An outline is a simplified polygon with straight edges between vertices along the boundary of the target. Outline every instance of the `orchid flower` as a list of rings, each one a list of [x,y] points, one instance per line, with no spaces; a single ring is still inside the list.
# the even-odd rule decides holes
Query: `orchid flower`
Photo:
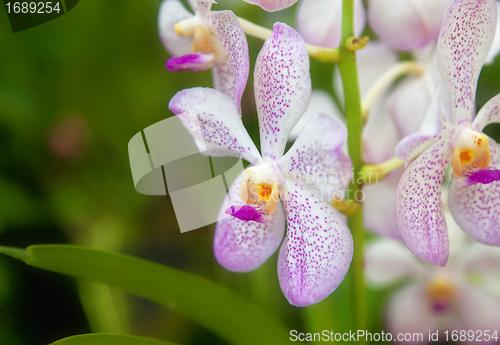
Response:
[[[345,152],[346,127],[340,122],[325,114],[319,114],[307,124],[289,151],[284,155],[288,135],[307,107],[311,91],[308,55],[303,41],[296,31],[283,23],[275,23],[271,37],[267,38],[256,62],[254,84],[261,139],[262,157],[244,128],[234,102],[224,94],[210,88],[195,88],[181,91],[172,98],[169,107],[179,118],[194,138],[200,150],[210,155],[239,155],[252,164],[234,182],[220,210],[221,219],[216,226],[214,240],[214,254],[219,263],[228,270],[242,272],[258,268],[276,251],[282,241],[278,262],[278,274],[282,291],[290,303],[297,306],[305,306],[319,302],[336,289],[343,279],[351,262],[353,251],[352,236],[338,213],[326,200],[332,200],[335,192],[345,188],[352,176],[352,164]],[[284,240],[285,219],[288,226],[287,234]],[[224,218],[227,213],[233,216]]]
[[[326,48],[335,48],[340,45],[342,22],[342,0],[301,0],[296,11],[296,22],[297,30],[307,43]],[[356,0],[354,3],[354,32],[356,36],[360,36],[366,24],[366,15],[362,0]]]
[[[450,162],[453,168],[453,175],[448,202],[452,215],[465,232],[478,241],[486,244],[500,245],[500,171],[492,168],[500,166],[500,146],[481,132],[487,124],[500,121],[500,96],[494,97],[484,106],[473,120],[475,104],[475,92],[480,71],[493,40],[497,19],[497,8],[494,0],[455,0],[448,9],[442,27],[437,47],[438,64],[451,100],[451,121],[441,115],[441,131],[437,136],[416,135],[407,137],[398,145],[397,152],[400,158],[411,163],[405,171],[399,183],[396,204],[397,220],[401,235],[409,249],[416,255],[425,261],[443,266],[447,263],[449,246],[445,220],[443,215],[441,199],[441,186],[445,172]]]
[[[165,47],[173,56],[166,62],[166,68],[170,71],[178,71],[185,70],[200,71],[212,68],[212,72],[214,87],[234,100],[239,105],[248,77],[249,65],[248,46],[246,37],[236,16],[231,10],[217,11],[210,11],[214,0],[188,0],[194,12],[194,15],[187,11],[178,0],[164,0],[160,7],[158,19],[160,39]]]
[[[449,264],[445,267],[438,267],[421,262],[407,250],[402,242],[388,239],[382,239],[367,245],[365,255],[365,270],[367,282],[374,287],[380,288],[393,286],[400,282],[399,288],[391,294],[386,305],[385,318],[388,330],[391,334],[404,333],[414,334],[418,333],[429,334],[437,330],[442,337],[447,330],[451,341],[451,331],[456,330],[476,331],[491,330],[492,339],[481,338],[482,342],[477,344],[491,344],[496,342],[494,331],[500,329],[500,317],[498,313],[500,309],[500,268],[500,249],[471,242],[463,233],[448,212],[451,248]],[[402,344],[430,344],[430,339],[425,335],[420,341],[400,342]],[[475,344],[476,336],[470,337],[471,333],[467,333],[464,343]]]

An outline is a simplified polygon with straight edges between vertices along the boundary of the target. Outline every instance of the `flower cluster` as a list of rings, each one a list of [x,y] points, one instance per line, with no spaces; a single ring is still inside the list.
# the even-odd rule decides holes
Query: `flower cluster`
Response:
[[[479,75],[484,64],[493,61],[500,48],[497,13],[498,4],[493,0],[370,0],[366,12],[361,1],[353,1],[353,32],[359,36],[367,22],[379,39],[365,46],[341,42],[342,0],[300,0],[296,13],[296,30],[284,23],[275,23],[272,32],[239,18],[230,10],[212,11],[213,0],[188,0],[194,14],[187,11],[178,0],[164,0],[160,8],[159,21],[160,39],[171,55],[166,66],[169,71],[212,69],[214,88],[197,87],[180,91],[170,100],[169,107],[192,136],[201,153],[212,156],[237,156],[251,163],[230,186],[227,196],[220,209],[215,231],[213,249],[217,261],[229,271],[244,272],[258,268],[279,249],[278,276],[283,293],[291,304],[304,307],[321,301],[339,286],[347,272],[353,256],[353,239],[340,209],[348,216],[356,212],[358,205],[348,212],[349,201],[337,197],[347,188],[353,175],[351,159],[346,152],[347,130],[337,105],[323,92],[312,92],[308,53],[315,50],[329,55],[338,47],[340,61],[350,52],[362,47],[356,54],[358,92],[362,98],[363,133],[360,145],[362,163],[372,165],[383,181],[362,187],[366,197],[361,204],[365,227],[378,235],[404,241],[410,251],[429,263],[443,266],[448,262],[449,244],[441,190],[448,165],[453,169],[448,199],[450,215],[464,231],[474,239],[485,244],[500,246],[500,146],[482,131],[489,123],[500,122],[500,96],[495,96],[475,115],[475,97]],[[249,54],[245,33],[267,39],[256,60],[253,81],[260,136],[260,153],[243,125],[241,101],[249,73]],[[429,275],[410,290],[422,290],[437,313],[449,308],[458,293],[468,290],[447,273],[446,277]],[[276,11],[292,6],[297,0],[244,0],[268,11]],[[349,95],[337,76],[333,83],[340,108],[347,108]],[[366,260],[368,269],[384,257],[383,250],[370,250]],[[399,61],[397,51],[413,55],[414,61]],[[398,83],[392,83],[405,74],[413,74]],[[420,271],[414,264],[407,273]],[[384,270],[375,270],[382,278]],[[392,315],[400,315],[395,307]],[[290,139],[293,143],[285,150]]]

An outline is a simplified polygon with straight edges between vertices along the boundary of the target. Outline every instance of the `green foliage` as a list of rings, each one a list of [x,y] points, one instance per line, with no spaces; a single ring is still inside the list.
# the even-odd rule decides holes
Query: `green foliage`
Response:
[[[195,275],[126,255],[73,245],[33,245],[24,250],[10,247],[0,247],[0,252],[23,261],[27,264],[39,268],[120,288],[129,293],[147,298],[165,307],[178,311],[224,338],[231,344],[282,344],[289,336],[281,323],[255,306],[248,303],[227,289]]]

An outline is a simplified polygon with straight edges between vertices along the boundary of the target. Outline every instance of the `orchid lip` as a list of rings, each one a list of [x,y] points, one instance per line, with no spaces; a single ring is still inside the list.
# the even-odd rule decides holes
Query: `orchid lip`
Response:
[[[485,169],[491,164],[491,153],[489,147],[489,139],[485,134],[473,131],[467,128],[463,128],[459,133],[456,139],[455,148],[453,154],[452,165],[455,176],[460,177],[466,172],[472,169]]]

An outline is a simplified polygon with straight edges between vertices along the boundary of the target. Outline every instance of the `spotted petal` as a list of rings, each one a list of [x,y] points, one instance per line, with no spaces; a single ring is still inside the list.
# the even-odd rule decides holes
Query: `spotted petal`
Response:
[[[228,57],[228,61],[215,62],[213,67],[214,87],[218,90],[224,93],[234,100],[236,104],[240,107],[241,98],[247,82],[249,70],[249,61],[248,46],[246,37],[236,16],[233,11],[213,11],[211,15],[211,28],[218,38],[227,53]]]
[[[500,94],[499,94],[489,100],[481,109],[474,120],[472,125],[475,130],[481,132],[488,124],[493,123],[500,123]]]
[[[282,290],[286,298],[292,305],[301,306],[307,306],[321,301],[333,292],[343,280],[352,259],[353,251],[353,240],[348,228],[342,221],[336,210],[329,204],[318,198],[317,193],[309,189],[300,183],[287,180],[284,185],[285,190],[281,194],[286,211],[288,231],[280,250],[278,265],[278,274]]]
[[[272,35],[267,38],[257,58],[254,79],[254,87],[260,131],[261,145],[263,157],[268,157],[274,160],[279,159],[283,154],[289,134],[294,126],[307,108],[311,92],[311,83],[309,71],[309,59],[304,42],[300,36],[294,29],[283,23],[275,23]]]
[[[169,108],[173,113],[177,115],[183,124],[194,138],[197,146],[204,154],[214,156],[240,156],[255,165],[261,158],[258,151],[243,125],[236,105],[232,99],[215,89],[197,87],[180,91],[170,100]]]
[[[283,208],[281,204],[277,204],[277,213],[268,223],[261,223],[253,221],[245,221],[231,216],[225,217],[225,211],[232,206],[240,206],[244,205],[243,201],[239,198],[239,189],[243,179],[243,174],[240,174],[231,187],[229,192],[221,207],[219,214],[220,221],[216,224],[213,247],[215,257],[219,263],[225,268],[232,271],[241,272],[251,271],[261,266],[277,249],[283,238],[285,226],[285,218]]]
[[[396,201],[396,214],[401,236],[408,247],[412,252],[424,261],[443,266],[447,263],[449,246],[445,220],[442,209],[441,194],[441,186],[445,172],[450,162],[453,152],[450,143],[444,140],[440,140],[429,148],[406,169],[399,183]]]
[[[347,129],[343,123],[325,114],[317,114],[306,126],[288,152],[277,162],[281,169],[282,173],[291,179],[300,179],[304,183],[316,189],[324,200],[332,201],[335,192],[344,189],[349,183],[352,177],[352,163],[345,151],[345,143],[347,136]]]
[[[174,56],[181,56],[191,52],[192,41],[192,37],[186,38],[179,36],[175,33],[175,24],[187,18],[193,17],[193,14],[186,10],[179,0],[164,0],[160,6],[158,16],[158,24],[159,36],[162,43],[167,51]]]
[[[500,180],[487,184],[480,183],[468,186],[464,186],[460,181],[453,179],[450,188],[450,192],[448,200],[450,211],[457,222],[465,232],[478,241],[486,244],[495,245],[500,245]],[[500,167],[500,145],[490,139],[490,148],[492,159],[492,167]]]
[[[340,45],[342,18],[342,0],[301,0],[296,11],[296,23],[297,30],[307,43],[313,44],[319,46],[329,48],[335,48]],[[366,17],[365,11],[361,0],[354,1],[354,15],[355,35],[359,37],[361,34],[365,25]]]
[[[478,78],[494,37],[497,20],[497,8],[494,0],[477,1],[473,0],[456,0],[451,4],[446,13],[437,46],[437,52],[438,64],[452,103],[452,120],[455,125],[470,124],[475,112],[475,97]]]
[[[257,5],[261,7],[263,9],[270,12],[282,10],[283,9],[292,6],[298,0],[244,0],[245,2]]]

